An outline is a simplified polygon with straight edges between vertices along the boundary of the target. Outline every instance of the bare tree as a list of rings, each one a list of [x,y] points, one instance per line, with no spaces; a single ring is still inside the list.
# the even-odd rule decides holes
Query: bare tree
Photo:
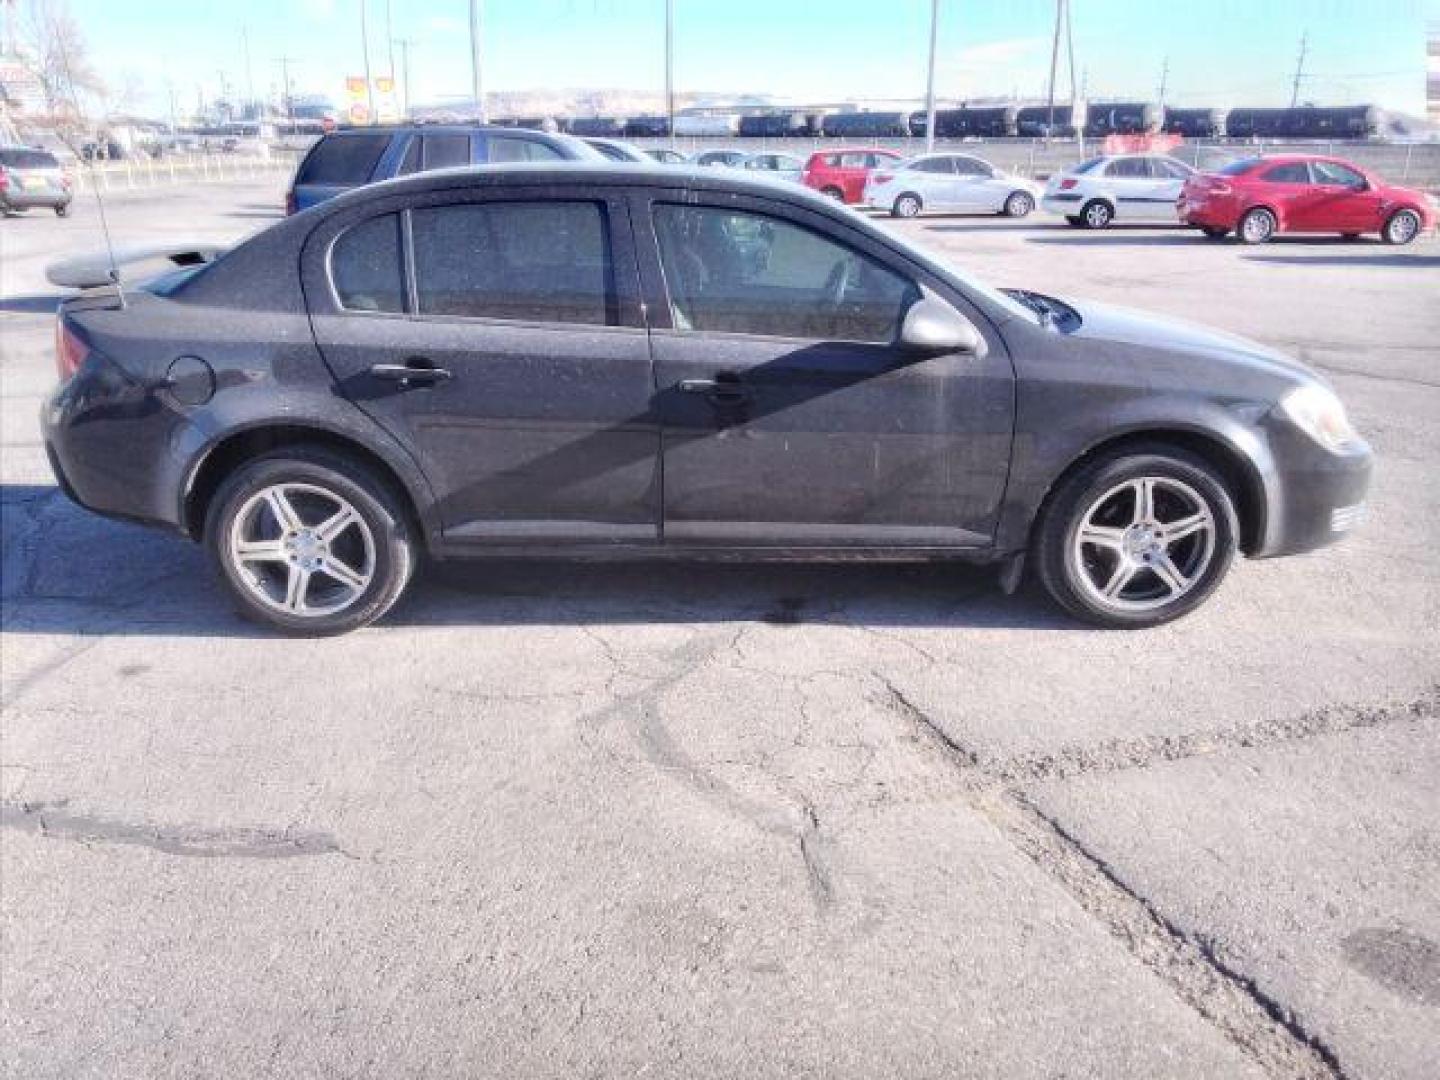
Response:
[[[24,30],[29,48],[28,61],[41,89],[47,115],[45,120],[72,151],[90,126],[88,116],[93,102],[105,93],[105,83],[91,62],[82,30],[65,0],[30,0]]]

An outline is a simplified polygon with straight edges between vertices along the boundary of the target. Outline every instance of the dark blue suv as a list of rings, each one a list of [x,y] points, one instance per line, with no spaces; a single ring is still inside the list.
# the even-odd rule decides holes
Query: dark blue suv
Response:
[[[471,125],[405,125],[348,129],[327,133],[311,148],[299,166],[286,201],[287,214],[300,211],[358,186],[407,174],[470,164],[512,162],[605,161],[604,156],[580,140],[566,135],[502,127]]]

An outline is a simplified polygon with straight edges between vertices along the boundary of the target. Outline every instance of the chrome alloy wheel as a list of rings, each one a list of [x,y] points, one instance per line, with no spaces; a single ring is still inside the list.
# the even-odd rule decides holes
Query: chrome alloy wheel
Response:
[[[1391,244],[1402,245],[1414,239],[1420,228],[1420,219],[1414,212],[1406,210],[1402,210],[1394,215],[1387,224],[1385,237]]]
[[[1241,228],[1243,239],[1251,243],[1260,243],[1270,239],[1275,230],[1276,224],[1274,217],[1266,210],[1253,210],[1242,219]]]
[[[1217,528],[1212,511],[1197,491],[1186,483],[1169,477],[1142,477],[1111,487],[1089,506],[1075,532],[1069,553],[1075,578],[1098,604],[1123,613],[1153,610],[1175,602],[1197,585],[1211,564],[1216,548]]]
[[[369,525],[349,502],[330,490],[307,483],[280,483],[262,489],[245,502],[233,519],[229,540],[229,555],[235,575],[261,603],[280,612],[305,617],[332,615],[349,607],[367,591],[376,569],[375,544]]]

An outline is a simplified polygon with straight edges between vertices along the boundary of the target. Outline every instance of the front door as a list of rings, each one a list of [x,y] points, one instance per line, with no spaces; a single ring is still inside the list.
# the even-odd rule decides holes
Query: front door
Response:
[[[1317,160],[1310,162],[1312,185],[1303,221],[1294,227],[1308,231],[1331,231],[1358,233],[1378,231],[1382,226],[1382,197],[1359,172],[1341,163]]]
[[[414,206],[371,204],[318,230],[306,246],[304,273],[316,339],[344,394],[413,451],[436,492],[446,541],[457,545],[544,541],[565,544],[655,543],[659,530],[658,428],[650,413],[653,379],[625,206],[592,188],[485,196],[484,188],[433,193]]]
[[[1006,477],[1013,417],[1013,373],[1002,342],[985,320],[953,288],[858,230],[802,208],[743,198],[705,198],[676,191],[637,197],[635,219],[649,311],[657,382],[656,412],[663,424],[664,537],[667,544],[803,547],[865,546],[977,547],[990,541]],[[989,346],[986,355],[915,356],[896,345],[901,318],[922,285],[944,295],[982,328]]]

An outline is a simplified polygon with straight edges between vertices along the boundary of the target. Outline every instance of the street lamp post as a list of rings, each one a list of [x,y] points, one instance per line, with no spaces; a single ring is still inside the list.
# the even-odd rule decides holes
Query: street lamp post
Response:
[[[939,0],[932,0],[931,23],[930,29],[926,105],[927,112],[926,135],[926,152],[933,152],[935,144],[936,110],[935,95],[935,82],[937,47]]]
[[[472,73],[472,92],[476,105],[478,120],[484,124],[487,120],[483,92],[481,65],[481,0],[470,0],[470,26]]]
[[[371,72],[368,42],[368,26],[366,10],[368,5],[368,0],[360,0],[360,23],[361,27],[364,74],[367,96],[368,122],[372,124],[376,122],[374,93]]]
[[[665,90],[667,125],[667,131],[672,149],[676,145],[675,126],[673,44],[673,0],[666,0],[665,9]]]

